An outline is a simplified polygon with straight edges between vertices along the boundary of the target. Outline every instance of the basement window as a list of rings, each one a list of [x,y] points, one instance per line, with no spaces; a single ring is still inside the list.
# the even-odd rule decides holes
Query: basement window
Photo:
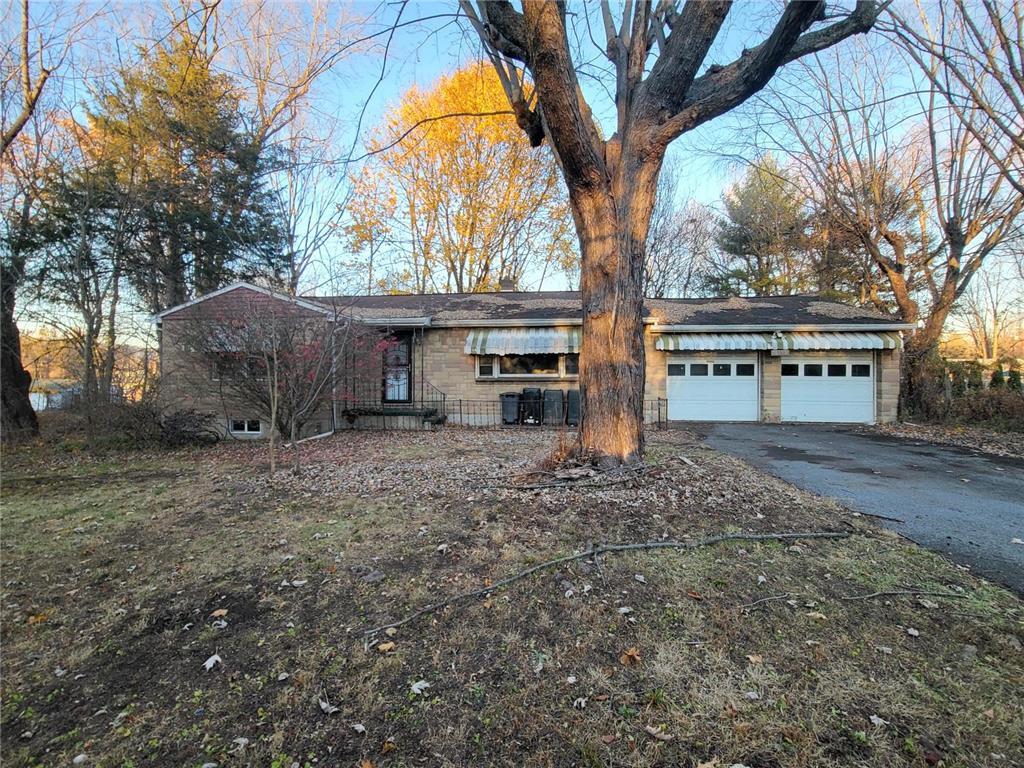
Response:
[[[257,434],[261,432],[261,422],[257,419],[230,419],[229,431],[234,434]]]

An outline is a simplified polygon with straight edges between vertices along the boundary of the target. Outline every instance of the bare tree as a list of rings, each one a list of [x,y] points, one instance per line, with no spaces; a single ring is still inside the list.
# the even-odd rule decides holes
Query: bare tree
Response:
[[[905,12],[902,6],[889,5],[884,30],[899,42],[910,59],[929,81],[934,97],[944,102],[988,158],[988,164],[998,169],[1019,194],[1024,195],[1024,10],[1019,2],[951,0],[928,4],[917,0],[915,11]]]
[[[92,12],[79,5],[44,3],[42,13],[34,17],[28,0],[10,4],[0,15],[0,26],[19,33],[4,40],[0,52],[0,156],[0,185],[3,207],[3,232],[0,238],[0,399],[0,440],[38,434],[38,422],[29,400],[31,377],[22,365],[15,304],[19,287],[24,279],[33,221],[38,205],[38,172],[42,165],[43,151],[56,121],[39,119],[40,104],[53,89],[48,86],[54,73],[64,68],[72,50],[80,41],[85,30],[107,10]],[[20,9],[20,20],[16,22],[8,16],[16,13]]]
[[[645,296],[653,298],[680,297],[696,295],[704,290],[714,248],[715,215],[708,207],[690,199],[681,205],[677,198],[679,171],[673,164],[667,164],[660,177],[646,245]]]
[[[298,441],[306,424],[331,407],[343,364],[347,378],[364,373],[357,365],[367,363],[366,376],[372,368],[367,361],[379,359],[381,339],[378,333],[351,320],[340,310],[314,310],[301,300],[279,296],[275,298],[262,297],[232,311],[197,311],[173,337],[185,356],[184,377],[207,390],[214,386],[226,419],[239,408],[256,413],[270,424],[268,447],[271,476],[277,469],[277,438],[287,436],[292,445],[294,472],[300,470]]]
[[[874,264],[867,295],[883,309],[889,296],[902,320],[918,325],[905,344],[905,404],[911,402],[927,356],[936,349],[949,314],[987,258],[1012,246],[1018,234],[1024,199],[1009,183],[1000,163],[994,163],[984,144],[997,141],[996,126],[967,125],[932,86],[917,94],[896,91],[889,67],[899,66],[872,50],[861,49],[853,66],[850,60],[821,58],[803,68],[806,98],[795,102],[765,97],[762,105],[779,119],[762,137],[775,151],[788,151],[811,189],[818,206],[833,226],[858,239]],[[975,137],[984,130],[984,142]]]
[[[1003,355],[1014,354],[1024,326],[1024,312],[1021,308],[1024,297],[1017,282],[1005,267],[998,262],[986,266],[964,293],[954,313],[964,324],[973,342],[975,354],[985,364],[999,360]]]
[[[661,166],[670,141],[733,109],[764,87],[782,65],[871,29],[881,8],[874,2],[858,2],[854,11],[827,19],[824,2],[795,2],[787,4],[767,37],[725,66],[713,63],[700,73],[730,12],[730,3],[689,1],[679,11],[673,2],[628,2],[617,25],[608,1],[599,6],[605,33],[604,53],[614,73],[615,128],[610,137],[601,130],[580,87],[580,61],[573,58],[573,40],[585,39],[586,30],[569,31],[570,20],[565,3],[523,0],[521,12],[509,2],[460,0],[460,6],[474,27],[501,78],[517,121],[535,147],[547,140],[557,156],[568,191],[582,253],[581,286],[583,313],[582,353],[580,362],[581,420],[576,454],[606,466],[639,461],[643,450],[644,363],[642,313],[646,245]],[[590,21],[586,8],[577,23],[585,25]],[[533,89],[523,87],[528,72]]]

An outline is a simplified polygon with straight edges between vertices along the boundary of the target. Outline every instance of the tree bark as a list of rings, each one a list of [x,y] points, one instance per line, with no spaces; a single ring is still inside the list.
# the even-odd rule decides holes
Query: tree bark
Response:
[[[580,242],[582,258],[580,280],[583,320],[579,383],[582,407],[577,449],[580,458],[606,465],[638,463],[644,450],[643,415],[645,380],[645,356],[643,318],[643,291],[647,233],[656,195],[657,180],[663,157],[658,152],[641,159],[627,146],[624,157],[609,156],[610,184],[591,189],[575,187],[569,179],[571,205]],[[614,136],[609,145],[616,151],[621,144]]]
[[[20,335],[15,319],[15,293],[18,280],[14,272],[5,265],[0,276],[0,437],[5,443],[39,435],[38,421],[29,397],[31,375],[24,369],[21,358]]]

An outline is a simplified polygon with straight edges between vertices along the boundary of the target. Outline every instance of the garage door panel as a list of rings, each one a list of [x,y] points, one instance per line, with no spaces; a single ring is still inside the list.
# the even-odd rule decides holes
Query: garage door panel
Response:
[[[873,363],[871,357],[860,355],[843,355],[804,358],[794,355],[786,358],[782,370],[781,401],[781,417],[783,421],[820,422],[870,423],[875,420]]]
[[[669,419],[674,420],[715,421],[758,421],[758,383],[756,355],[738,356],[725,357],[673,358],[668,361],[668,379]]]

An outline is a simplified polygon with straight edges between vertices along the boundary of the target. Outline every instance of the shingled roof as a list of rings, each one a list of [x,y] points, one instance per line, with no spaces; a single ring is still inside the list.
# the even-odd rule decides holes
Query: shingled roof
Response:
[[[368,321],[422,317],[429,318],[432,325],[465,325],[498,321],[528,322],[532,320],[550,322],[555,320],[580,321],[582,317],[580,294],[574,291],[548,291],[544,292],[516,292],[313,297],[307,299],[338,307]],[[830,325],[901,326],[900,321],[870,308],[851,306],[813,296],[800,295],[783,297],[686,299],[647,299],[643,316],[658,325],[675,326],[811,326]]]

